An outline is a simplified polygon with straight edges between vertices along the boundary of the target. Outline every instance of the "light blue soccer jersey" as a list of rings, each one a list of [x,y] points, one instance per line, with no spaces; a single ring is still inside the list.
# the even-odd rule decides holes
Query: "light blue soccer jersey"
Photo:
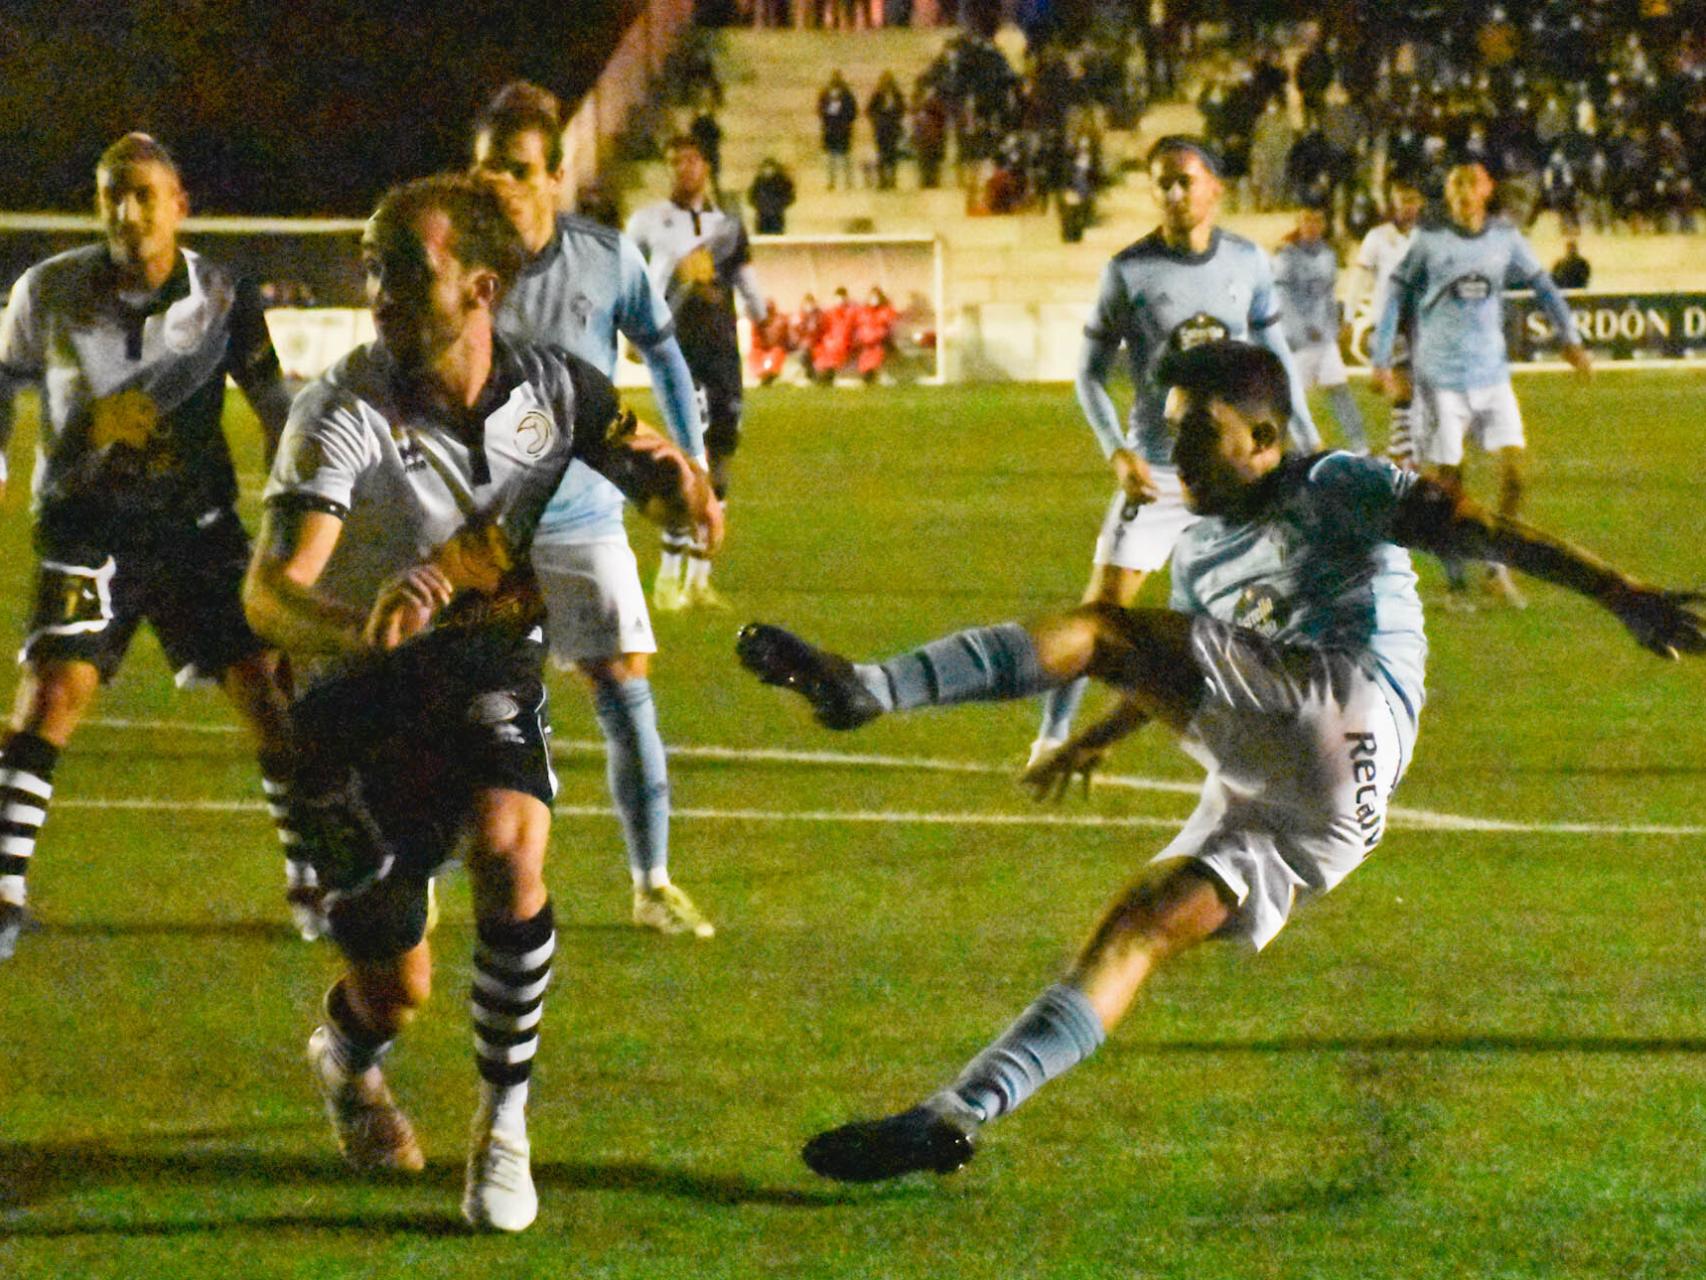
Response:
[[[1564,299],[1522,235],[1506,219],[1489,217],[1480,232],[1472,234],[1450,221],[1420,228],[1395,272],[1372,344],[1371,361],[1378,368],[1389,367],[1401,315],[1409,308],[1416,317],[1412,364],[1417,379],[1437,389],[1462,391],[1501,384],[1510,377],[1504,330],[1503,292],[1507,289],[1532,289],[1567,345],[1579,342],[1573,317]]]
[[[1258,246],[1237,234],[1216,230],[1206,251],[1193,255],[1169,248],[1157,230],[1113,257],[1102,272],[1098,298],[1085,329],[1086,342],[1078,380],[1079,399],[1106,455],[1121,447],[1132,448],[1149,463],[1170,464],[1173,440],[1164,418],[1166,391],[1155,381],[1156,370],[1166,353],[1225,338],[1261,343],[1275,352],[1285,365],[1292,390],[1293,433],[1301,447],[1312,448],[1319,442],[1279,322],[1281,317],[1268,258]],[[1135,396],[1129,418],[1129,437],[1122,432],[1100,377],[1111,354],[1123,343]]]
[[[1426,641],[1416,579],[1408,552],[1393,541],[1396,511],[1417,478],[1383,460],[1337,452],[1306,457],[1289,456],[1266,482],[1275,486],[1274,498],[1257,519],[1237,523],[1218,517],[1199,518],[1182,536],[1172,557],[1172,608],[1251,629],[1279,641],[1350,653],[1383,679],[1399,722],[1413,736],[1425,695]]]
[[[621,233],[585,218],[561,214],[554,238],[529,262],[503,302],[497,318],[498,331],[517,339],[558,347],[580,357],[607,377],[614,376],[618,357],[618,334],[626,337],[646,356],[663,416],[677,443],[693,457],[704,456],[699,417],[688,372],[674,340],[671,311],[652,281],[637,247]],[[624,536],[622,494],[610,482],[579,461],[573,463],[543,516],[534,540],[539,543],[580,543]]]
[[[1273,256],[1274,282],[1282,310],[1282,324],[1287,343],[1294,350],[1336,342],[1339,328],[1339,309],[1335,290],[1339,264],[1333,247],[1323,239],[1310,244],[1288,240]]]

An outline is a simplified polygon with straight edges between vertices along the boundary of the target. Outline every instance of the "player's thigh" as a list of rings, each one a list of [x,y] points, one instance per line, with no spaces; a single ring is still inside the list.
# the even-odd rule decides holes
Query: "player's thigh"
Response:
[[[1412,434],[1416,444],[1416,456],[1424,466],[1462,467],[1465,440],[1474,422],[1474,414],[1466,392],[1436,388],[1422,382],[1416,388],[1416,401],[1425,407],[1422,420],[1412,423]]]
[[[1483,449],[1492,454],[1526,448],[1526,439],[1520,408],[1510,380],[1492,386],[1478,389],[1468,394],[1475,417],[1476,435]]]
[[[1292,355],[1299,385],[1306,390],[1326,384],[1323,374],[1328,349],[1326,345],[1318,343],[1293,348]]]
[[[266,648],[248,625],[241,603],[241,589],[250,554],[247,536],[233,511],[210,511],[195,528],[155,556],[150,571],[152,580],[145,610],[180,687],[215,682],[232,666],[257,658]]]
[[[635,556],[624,539],[609,539],[591,543],[536,545],[531,556],[547,612],[546,633],[550,657],[560,666],[594,663],[656,652],[656,643]]]
[[[1176,467],[1151,465],[1151,475],[1160,495],[1151,502],[1134,503],[1121,491],[1116,491],[1109,504],[1098,537],[1093,558],[1094,565],[1151,573],[1165,566],[1179,538],[1195,517],[1186,507]]]

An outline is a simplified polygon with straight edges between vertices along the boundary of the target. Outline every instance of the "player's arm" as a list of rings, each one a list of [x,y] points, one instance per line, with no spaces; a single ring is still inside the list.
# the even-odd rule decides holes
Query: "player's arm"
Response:
[[[1397,390],[1391,367],[1397,335],[1407,305],[1420,296],[1420,282],[1423,278],[1418,241],[1414,243],[1394,271],[1389,282],[1371,341],[1370,360],[1377,389],[1389,396]]]
[[[1278,357],[1286,372],[1291,398],[1290,433],[1293,443],[1306,452],[1313,452],[1321,448],[1321,437],[1313,421],[1301,382],[1280,322],[1282,313],[1275,291],[1272,272],[1265,255],[1257,251],[1258,269],[1247,322],[1256,342],[1266,347]]]
[[[44,366],[44,344],[35,324],[34,286],[37,273],[29,270],[14,283],[4,312],[0,314],[0,500],[4,499],[8,474],[7,456],[14,423],[13,399],[21,384],[30,381],[40,382]]]
[[[1132,502],[1149,502],[1159,496],[1147,464],[1129,445],[1118,410],[1106,387],[1128,327],[1130,302],[1124,282],[1113,261],[1104,268],[1096,304],[1086,325],[1075,380],[1076,397],[1101,450],[1114,469],[1116,481]]]
[[[1531,289],[1562,340],[1561,354],[1577,373],[1585,378],[1591,375],[1591,359],[1581,341],[1573,313],[1549,272],[1544,269],[1525,240],[1518,236],[1511,264],[1511,286]]]
[[[1100,767],[1109,749],[1115,744],[1146,724],[1150,718],[1136,698],[1126,696],[1119,699],[1107,713],[1091,724],[1077,731],[1055,750],[1026,768],[1021,775],[1020,782],[1038,802],[1063,799],[1074,777],[1081,778],[1087,794],[1093,772]]]
[[[344,521],[340,511],[287,496],[267,504],[241,595],[250,626],[264,639],[289,652],[301,654],[351,654],[366,648],[363,632],[368,614],[316,591],[315,586],[340,539]]]
[[[648,367],[654,394],[671,437],[689,456],[703,463],[706,456],[699,406],[690,371],[674,332],[674,323],[665,298],[648,273],[638,247],[625,235],[619,243],[619,294],[615,317],[618,330],[642,355]]]
[[[1398,543],[1444,556],[1500,562],[1593,599],[1618,618],[1645,650],[1674,660],[1681,653],[1706,654],[1706,618],[1689,606],[1703,598],[1699,593],[1668,591],[1634,579],[1584,550],[1516,519],[1497,515],[1431,481],[1420,479],[1398,500],[1393,535]]]
[[[262,426],[266,462],[270,467],[289,416],[291,396],[284,384],[280,362],[266,324],[265,313],[258,289],[250,281],[239,282],[232,312],[227,367]]]

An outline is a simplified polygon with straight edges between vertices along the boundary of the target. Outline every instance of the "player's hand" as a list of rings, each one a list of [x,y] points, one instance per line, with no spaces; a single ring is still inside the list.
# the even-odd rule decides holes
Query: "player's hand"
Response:
[[[470,520],[435,550],[430,562],[450,584],[452,591],[473,590],[489,595],[496,592],[505,575],[516,566],[506,533],[490,519],[476,517]]]
[[[1061,801],[1070,789],[1074,778],[1081,779],[1084,792],[1088,796],[1093,772],[1101,766],[1107,751],[1107,745],[1093,745],[1070,739],[1054,751],[1029,766],[1022,772],[1019,781],[1039,803]]]
[[[1682,653],[1706,654],[1706,618],[1689,606],[1706,599],[1706,593],[1671,591],[1636,584],[1628,584],[1607,605],[1643,648],[1663,658],[1677,660]]]
[[[1592,375],[1592,358],[1581,344],[1573,344],[1563,347],[1561,354],[1565,360],[1582,380],[1589,380]]]
[[[439,608],[449,603],[456,592],[452,582],[436,564],[428,563],[414,566],[392,576],[381,586],[363,632],[363,639],[368,646],[379,651],[389,651],[426,628]]]
[[[1380,394],[1389,399],[1396,399],[1399,390],[1397,378],[1391,369],[1377,367],[1372,370],[1372,383],[1374,387]]]
[[[1118,484],[1127,497],[1128,505],[1134,504],[1141,505],[1156,501],[1160,496],[1160,491],[1154,480],[1147,462],[1131,450],[1122,448],[1114,451],[1110,458]]]
[[[641,456],[661,473],[674,472],[674,484],[658,483],[659,496],[641,508],[650,520],[667,527],[690,526],[695,529],[708,554],[714,554],[721,544],[725,531],[724,508],[714,492],[708,472],[671,442],[650,428],[642,426],[632,432],[623,443],[628,450]]]

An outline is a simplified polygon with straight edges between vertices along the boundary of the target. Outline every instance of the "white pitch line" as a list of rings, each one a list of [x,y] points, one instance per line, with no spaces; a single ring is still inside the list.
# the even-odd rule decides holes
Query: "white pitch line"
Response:
[[[1184,819],[1149,815],[1078,815],[1041,812],[1025,814],[807,810],[790,811],[677,808],[671,817],[716,821],[791,822],[940,825],[1178,828]],[[917,757],[776,748],[737,748],[708,745],[671,745],[668,754],[684,759],[746,761],[988,776],[1012,776],[1012,765]],[[1706,825],[1516,822],[1393,806],[1389,813],[1390,828],[1471,833],[1679,837],[1706,837]],[[133,799],[102,800],[68,797],[54,801],[56,807],[232,812],[264,808],[260,802]],[[238,733],[237,725],[171,720],[147,720],[97,717],[87,723],[111,729],[228,733]],[[1195,796],[1200,784],[1127,775],[1098,775],[1098,787]],[[553,754],[603,754],[603,740],[556,740]],[[615,812],[609,807],[563,805],[554,811],[564,817],[607,817]]]

